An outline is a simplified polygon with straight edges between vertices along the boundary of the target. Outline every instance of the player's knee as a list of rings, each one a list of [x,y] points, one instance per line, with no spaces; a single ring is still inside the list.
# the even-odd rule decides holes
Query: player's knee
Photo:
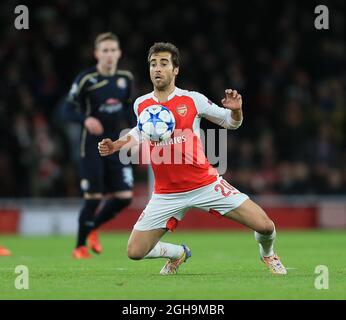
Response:
[[[130,244],[128,244],[127,250],[127,254],[130,259],[135,260],[140,260],[144,258],[145,254],[141,249],[134,245]]]
[[[267,217],[261,222],[259,230],[256,231],[260,233],[263,234],[272,234],[275,228],[274,222],[269,218]]]

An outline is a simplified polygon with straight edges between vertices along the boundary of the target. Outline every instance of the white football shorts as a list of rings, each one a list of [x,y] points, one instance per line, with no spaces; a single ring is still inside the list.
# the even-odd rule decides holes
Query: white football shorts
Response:
[[[133,228],[139,231],[146,231],[155,229],[166,228],[172,231],[183,218],[188,210],[192,208],[197,208],[216,215],[223,215],[240,206],[243,202],[249,198],[246,194],[242,193],[232,186],[225,180],[218,176],[218,180],[206,186],[185,192],[165,194],[157,194],[153,193],[152,197]]]

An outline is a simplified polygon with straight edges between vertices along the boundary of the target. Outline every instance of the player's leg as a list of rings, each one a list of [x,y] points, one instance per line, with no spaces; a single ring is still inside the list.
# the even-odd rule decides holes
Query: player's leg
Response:
[[[115,217],[120,212],[131,204],[133,195],[133,175],[131,166],[123,166],[115,160],[111,158],[104,159],[104,187],[106,194],[103,202],[98,213],[94,219],[94,224],[93,229],[88,236],[88,245],[94,252],[98,254],[102,252],[102,247],[98,236],[97,229],[102,225]]]
[[[129,206],[132,200],[133,194],[132,187],[133,189],[133,174],[131,166],[124,166],[120,164],[115,162],[111,159],[105,159],[106,162],[104,168],[104,180],[106,193],[105,202],[99,213],[96,217],[94,223],[96,229],[108,221],[115,217],[115,215],[125,208]]]
[[[124,191],[120,192],[116,192],[111,194],[107,194],[104,200],[101,205],[99,212],[93,220],[93,226],[88,235],[87,240],[88,245],[90,249],[92,249],[95,253],[100,254],[103,250],[98,234],[97,229],[103,224],[115,217],[116,214],[126,207],[129,206],[132,200],[132,191]]]
[[[173,231],[177,226],[178,222],[184,215],[186,203],[185,199],[180,198],[174,195],[158,195],[154,194],[143,212],[134,227],[128,242],[128,257],[135,260],[145,259],[168,258],[167,262],[159,273],[164,275],[177,273],[178,267],[191,256],[191,251],[184,245],[178,245],[164,242],[159,240],[168,231]]]
[[[252,229],[256,232],[263,234],[272,234],[275,229],[273,221],[268,217],[262,208],[250,199],[246,199],[245,201],[240,204],[234,209],[224,215],[226,217],[236,221]]]
[[[273,222],[266,214],[263,209],[250,199],[246,199],[242,204],[223,216],[236,221],[254,230],[256,240],[259,244],[261,258],[266,264],[269,267],[270,271],[276,274],[286,274],[287,272],[285,268],[282,264],[279,258],[274,251],[274,243],[276,236],[275,226]]]
[[[220,215],[238,222],[254,230],[256,239],[259,243],[260,247],[260,253],[263,260],[268,265],[267,261],[270,256],[271,263],[276,266],[277,260],[273,248],[274,241],[276,235],[274,223],[266,214],[263,209],[251,200],[247,195],[240,192],[232,186],[226,181],[220,177],[216,182],[204,188],[199,189],[196,206],[197,207],[210,212],[210,213]],[[278,262],[283,267],[275,273],[283,273],[286,271],[279,260]],[[274,270],[270,267],[271,271]]]
[[[73,252],[73,256],[78,259],[89,258],[91,257],[86,246],[87,239],[88,235],[94,227],[94,221],[95,213],[100,203],[102,198],[102,194],[88,194],[84,196],[84,201],[82,209],[81,209],[78,221],[78,228],[76,248]]]
[[[137,260],[145,259],[168,258],[168,259],[163,268],[161,269],[160,274],[163,275],[176,274],[180,265],[192,256],[189,248],[184,245],[178,245],[161,241],[160,240],[162,236],[169,230],[161,228],[147,231],[140,231],[133,229],[128,242],[128,255],[130,259]]]
[[[263,209],[250,199],[248,199],[238,206],[238,207],[227,213],[223,216],[238,222],[250,228],[255,231],[255,239],[259,242],[260,246],[260,250],[261,256],[270,256],[274,254],[273,247],[274,242],[276,234],[275,230],[275,226],[273,222],[266,214]]]
[[[94,221],[94,225],[95,229],[99,228],[103,224],[107,222],[116,216],[122,210],[130,205],[132,201],[133,193],[132,191],[120,191],[105,195],[104,203]]]
[[[149,230],[145,231],[141,231],[133,229],[130,236],[128,241],[127,252],[129,258],[135,260],[140,260],[144,258],[149,254],[159,241],[163,235],[168,231],[164,227],[159,229]],[[159,252],[149,257],[156,258],[160,257]]]
[[[85,149],[85,155],[80,159],[81,181],[81,189],[83,193],[84,201],[79,215],[78,224],[78,230],[76,247],[72,256],[78,259],[89,258],[91,257],[86,246],[86,240],[88,235],[94,226],[94,220],[96,212],[100,203],[103,198],[102,190],[103,178],[102,173],[103,165],[99,156],[91,147]]]

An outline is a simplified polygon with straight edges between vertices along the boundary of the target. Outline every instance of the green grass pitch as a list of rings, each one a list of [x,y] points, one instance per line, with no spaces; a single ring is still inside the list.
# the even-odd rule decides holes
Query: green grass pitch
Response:
[[[0,236],[0,243],[12,250],[13,257],[0,257],[0,299],[115,299],[119,300],[136,299],[222,299],[226,300],[237,299],[346,299],[346,231],[277,232],[276,250],[290,273],[286,276],[272,275],[259,259],[258,247],[251,232],[183,232],[179,230],[165,236],[162,240],[178,244],[185,243],[192,249],[192,258],[181,266],[178,275],[160,277],[159,272],[165,261],[163,259],[132,261],[126,257],[126,244],[129,233],[100,234],[105,253],[88,260],[77,261],[70,258],[75,238],[71,236],[29,237],[9,236]],[[316,277],[315,268],[319,265],[326,265],[329,271],[329,289],[317,290],[314,285]],[[29,270],[29,290],[15,288],[15,280],[18,275],[14,272],[17,265],[26,265]]]

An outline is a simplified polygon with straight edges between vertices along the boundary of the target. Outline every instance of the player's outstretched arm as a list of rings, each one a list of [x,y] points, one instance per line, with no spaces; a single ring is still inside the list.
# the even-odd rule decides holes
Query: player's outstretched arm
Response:
[[[138,144],[138,142],[135,138],[128,134],[123,137],[115,141],[112,141],[112,140],[108,138],[104,139],[98,143],[98,149],[101,156],[107,156],[112,154],[118,151],[125,146],[128,148],[130,148],[133,146]]]
[[[228,89],[225,92],[225,98],[221,101],[223,108],[211,102],[208,98],[201,94],[197,93],[193,93],[195,99],[198,112],[200,116],[205,118],[210,121],[219,125],[224,128],[233,130],[239,128],[242,123],[243,118],[242,109],[242,99],[240,94],[238,94],[236,90]]]

